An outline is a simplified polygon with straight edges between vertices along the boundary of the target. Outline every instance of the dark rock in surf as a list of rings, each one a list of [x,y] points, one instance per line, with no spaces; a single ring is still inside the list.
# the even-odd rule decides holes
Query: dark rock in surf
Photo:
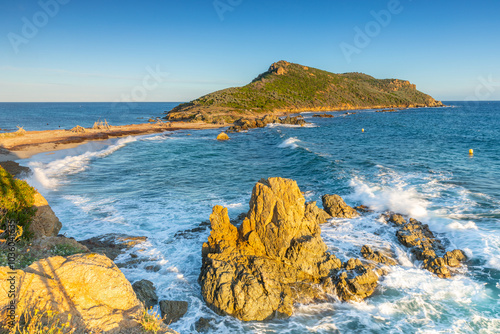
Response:
[[[143,279],[132,284],[132,287],[138,299],[143,303],[146,308],[150,308],[154,306],[158,303],[158,297],[156,293],[156,289],[151,281]]]
[[[160,305],[161,315],[164,323],[168,325],[177,321],[184,316],[184,315],[188,310],[188,302],[184,301],[176,301],[164,300],[160,301]]]

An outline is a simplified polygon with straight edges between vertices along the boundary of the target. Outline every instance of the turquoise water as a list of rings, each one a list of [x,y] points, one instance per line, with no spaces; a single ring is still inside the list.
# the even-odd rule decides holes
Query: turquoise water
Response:
[[[500,333],[500,102],[483,102],[475,104],[448,102],[448,108],[413,109],[394,113],[376,113],[370,110],[343,117],[343,112],[333,112],[336,118],[322,119],[303,114],[312,123],[309,127],[273,126],[230,135],[231,141],[219,142],[214,139],[220,130],[183,131],[91,143],[50,155],[42,154],[21,162],[31,166],[35,173],[27,180],[44,194],[63,224],[62,232],[78,240],[113,232],[149,237],[148,243],[132,251],[147,261],[122,269],[129,280],[150,279],[155,285],[160,298],[189,301],[188,314],[170,327],[182,333],[194,333],[194,322],[200,317],[213,318],[213,333]],[[335,219],[322,226],[322,235],[330,250],[343,260],[359,256],[360,246],[367,244],[391,250],[400,262],[380,283],[374,295],[360,303],[325,303],[314,305],[298,305],[290,319],[243,323],[230,317],[218,316],[204,305],[197,280],[201,264],[201,246],[210,233],[206,226],[186,233],[208,219],[213,206],[219,204],[228,207],[231,218],[247,210],[252,187],[259,179],[273,176],[295,179],[308,200],[319,200],[324,193],[338,193],[351,205],[366,204],[376,212],[354,219]],[[453,279],[439,279],[411,260],[408,251],[397,242],[394,229],[379,219],[379,214],[387,209],[410,215],[428,224],[444,242],[448,249],[462,248],[471,259]],[[150,110],[145,106],[144,111],[153,116],[160,114],[164,109]],[[149,265],[160,265],[158,272],[145,270]],[[124,262],[131,257],[126,253],[117,262]],[[472,147],[474,156],[467,154]]]

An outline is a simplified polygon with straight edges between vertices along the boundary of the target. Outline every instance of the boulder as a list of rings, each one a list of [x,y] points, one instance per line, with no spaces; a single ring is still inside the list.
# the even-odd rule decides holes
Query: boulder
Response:
[[[65,322],[69,315],[73,324],[80,329],[85,329],[89,331],[96,330],[109,333],[117,333],[130,328],[139,328],[138,318],[142,315],[143,307],[126,278],[110,259],[104,256],[95,254],[80,254],[66,257],[57,256],[39,260],[23,270],[17,270],[14,275],[8,267],[0,267],[0,280],[5,281],[10,277],[15,276],[13,285],[17,293],[17,311],[19,315],[26,309],[50,310],[57,311],[60,319]],[[5,319],[7,306],[11,303],[6,289],[0,289],[0,306],[2,323]]]
[[[57,217],[53,211],[44,197],[37,191],[34,196],[34,207],[37,209],[32,221],[28,229],[32,234],[33,239],[36,239],[44,237],[57,236],[61,228],[62,228],[62,224]]]
[[[354,209],[346,204],[342,198],[338,195],[329,195],[327,194],[322,197],[322,200],[324,209],[327,213],[333,217],[340,218],[354,218],[359,216],[359,213]]]
[[[214,325],[210,323],[215,319],[211,318],[207,318],[201,317],[196,321],[195,326],[195,330],[200,333],[203,333],[215,330],[216,329]]]
[[[281,178],[270,178],[258,182],[253,189],[249,212],[238,229],[230,223],[226,208],[216,205],[210,218],[212,232],[202,249],[203,263],[199,279],[203,296],[208,306],[220,314],[228,314],[245,321],[267,319],[276,316],[288,316],[292,314],[294,303],[309,303],[320,300],[325,300],[335,290],[330,277],[341,267],[341,262],[333,255],[327,252],[327,247],[321,238],[318,219],[310,213],[306,214],[305,200],[295,181]]]
[[[229,136],[224,132],[221,132],[217,137],[216,139],[220,141],[222,141],[229,140]]]
[[[148,309],[155,306],[158,302],[158,297],[156,293],[156,289],[151,281],[143,279],[132,284],[132,287],[137,297],[144,305]]]
[[[177,321],[187,312],[188,308],[188,302],[184,301],[176,301],[164,300],[160,301],[160,305],[161,315],[164,322],[168,325]]]

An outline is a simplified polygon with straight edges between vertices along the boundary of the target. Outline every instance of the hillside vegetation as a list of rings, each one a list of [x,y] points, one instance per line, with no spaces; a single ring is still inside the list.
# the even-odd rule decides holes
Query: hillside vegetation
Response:
[[[256,116],[273,113],[288,113],[292,112],[342,110],[369,108],[442,106],[441,102],[417,90],[414,84],[404,80],[394,79],[377,79],[362,73],[351,73],[337,74],[284,61],[280,61],[271,65],[267,72],[261,74],[246,86],[229,88],[208,94],[190,102],[179,105],[168,113],[166,118],[171,120],[182,119],[197,119],[207,121],[217,116]],[[219,120],[232,120],[218,117]]]

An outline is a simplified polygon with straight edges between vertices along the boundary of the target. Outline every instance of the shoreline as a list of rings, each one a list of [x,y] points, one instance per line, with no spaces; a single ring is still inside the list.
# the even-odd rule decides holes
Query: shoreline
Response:
[[[109,129],[100,129],[84,128],[85,132],[75,132],[71,130],[57,130],[27,131],[22,134],[0,137],[0,162],[26,159],[40,153],[48,153],[65,149],[73,148],[92,141],[100,141],[119,137],[134,136],[180,130],[190,130],[213,129],[229,126],[231,124],[212,124],[201,122],[194,123],[190,122],[177,122],[173,123],[152,123],[134,124],[118,126],[110,126]]]
[[[180,120],[175,120],[170,122],[160,123],[148,123],[111,126],[107,129],[80,128],[86,130],[83,132],[78,132],[67,129],[32,131],[27,131],[16,136],[16,132],[11,133],[0,134],[0,162],[27,159],[37,154],[43,153],[47,153],[76,147],[92,141],[100,141],[120,137],[144,135],[169,131],[188,130],[215,129],[235,125],[232,123],[214,124],[201,121],[199,122],[192,122]],[[352,110],[384,109],[380,106],[373,106],[369,107],[358,107],[338,108],[334,109],[328,108],[307,109],[290,111],[279,110],[271,114],[274,116],[281,117],[287,115],[299,115],[304,113],[325,112],[330,112]],[[404,109],[415,108],[426,108],[417,106],[415,107],[407,107]],[[447,107],[445,105],[438,107]]]

